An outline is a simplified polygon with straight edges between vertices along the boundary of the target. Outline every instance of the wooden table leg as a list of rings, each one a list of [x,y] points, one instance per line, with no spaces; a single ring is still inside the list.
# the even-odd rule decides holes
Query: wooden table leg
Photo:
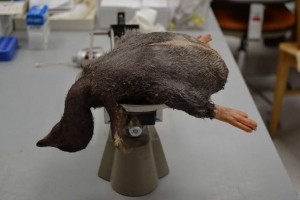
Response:
[[[276,135],[277,129],[280,116],[282,101],[286,91],[287,81],[289,73],[289,66],[290,68],[288,61],[287,56],[284,52],[280,51],[279,54],[279,58],[277,68],[277,74],[275,86],[274,97],[273,102],[271,119],[270,124],[270,134],[273,139]]]

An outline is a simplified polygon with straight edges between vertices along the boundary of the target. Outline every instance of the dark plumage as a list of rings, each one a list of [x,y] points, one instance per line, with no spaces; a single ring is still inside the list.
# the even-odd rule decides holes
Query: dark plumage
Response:
[[[93,118],[90,109],[104,106],[107,110],[111,119],[111,127],[116,146],[122,146],[122,131],[124,127],[126,119],[125,112],[120,103],[135,104],[165,104],[171,108],[182,110],[193,116],[200,118],[214,118],[214,105],[210,100],[210,96],[223,88],[227,80],[228,70],[223,60],[216,51],[211,48],[204,43],[188,35],[171,33],[155,33],[143,34],[131,32],[123,36],[116,48],[85,66],[81,76],[72,86],[66,98],[64,113],[61,120],[57,123],[49,134],[42,140],[37,143],[38,146],[51,146],[56,147],[64,151],[74,152],[85,148],[91,139],[93,132]]]

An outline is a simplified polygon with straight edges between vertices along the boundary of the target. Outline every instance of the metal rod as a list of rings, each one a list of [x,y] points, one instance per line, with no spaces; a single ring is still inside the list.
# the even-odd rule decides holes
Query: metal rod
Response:
[[[94,41],[94,35],[108,35],[108,32],[106,31],[93,31],[89,33],[90,35],[90,49],[88,53],[89,57],[89,60],[92,60],[93,58]]]
[[[110,32],[111,45],[111,49],[113,49],[115,45],[114,41],[115,43],[115,39],[114,36],[115,38],[113,29],[111,29]]]
[[[94,32],[90,32],[90,45],[89,56],[89,60],[92,60],[93,58],[93,50],[94,36]]]
[[[93,35],[108,35],[108,31],[95,31],[94,30]]]

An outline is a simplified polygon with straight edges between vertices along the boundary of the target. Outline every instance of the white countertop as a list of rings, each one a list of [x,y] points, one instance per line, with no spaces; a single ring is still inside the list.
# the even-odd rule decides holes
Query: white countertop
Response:
[[[56,66],[41,68],[34,68],[35,62],[62,61],[69,61],[77,51],[89,46],[89,39],[88,32],[52,32],[48,51],[30,51],[27,47],[25,33],[18,33],[21,46],[12,62],[0,63],[0,200],[85,200],[132,199],[114,192],[109,182],[99,178],[97,174],[109,127],[104,124],[103,109],[97,109],[93,111],[95,122],[94,136],[87,149],[76,153],[66,153],[54,148],[39,148],[35,146],[36,142],[45,136],[60,118],[63,112],[65,96],[80,70],[75,68],[64,66]],[[295,191],[260,116],[223,36],[210,11],[209,18],[209,23],[205,30],[185,32],[193,35],[211,33],[213,40],[210,45],[220,53],[228,65],[230,72],[228,82],[224,90],[213,96],[214,103],[240,109],[248,113],[250,117],[258,121],[258,130],[252,134],[247,134],[227,124],[214,120],[204,120],[195,118],[183,112],[170,109],[164,109],[164,121],[156,124],[164,149],[170,170],[169,174],[159,181],[157,189],[148,195],[137,199],[192,200],[196,199],[219,200],[238,200],[242,199],[261,200],[293,200],[297,199]],[[96,40],[98,44],[109,50],[109,40],[100,35]]]

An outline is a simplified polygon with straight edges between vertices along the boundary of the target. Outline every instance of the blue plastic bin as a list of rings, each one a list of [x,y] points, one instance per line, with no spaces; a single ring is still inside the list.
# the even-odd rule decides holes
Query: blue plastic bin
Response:
[[[0,61],[8,61],[12,60],[13,57],[17,48],[18,44],[17,38],[15,37],[0,37]]]

